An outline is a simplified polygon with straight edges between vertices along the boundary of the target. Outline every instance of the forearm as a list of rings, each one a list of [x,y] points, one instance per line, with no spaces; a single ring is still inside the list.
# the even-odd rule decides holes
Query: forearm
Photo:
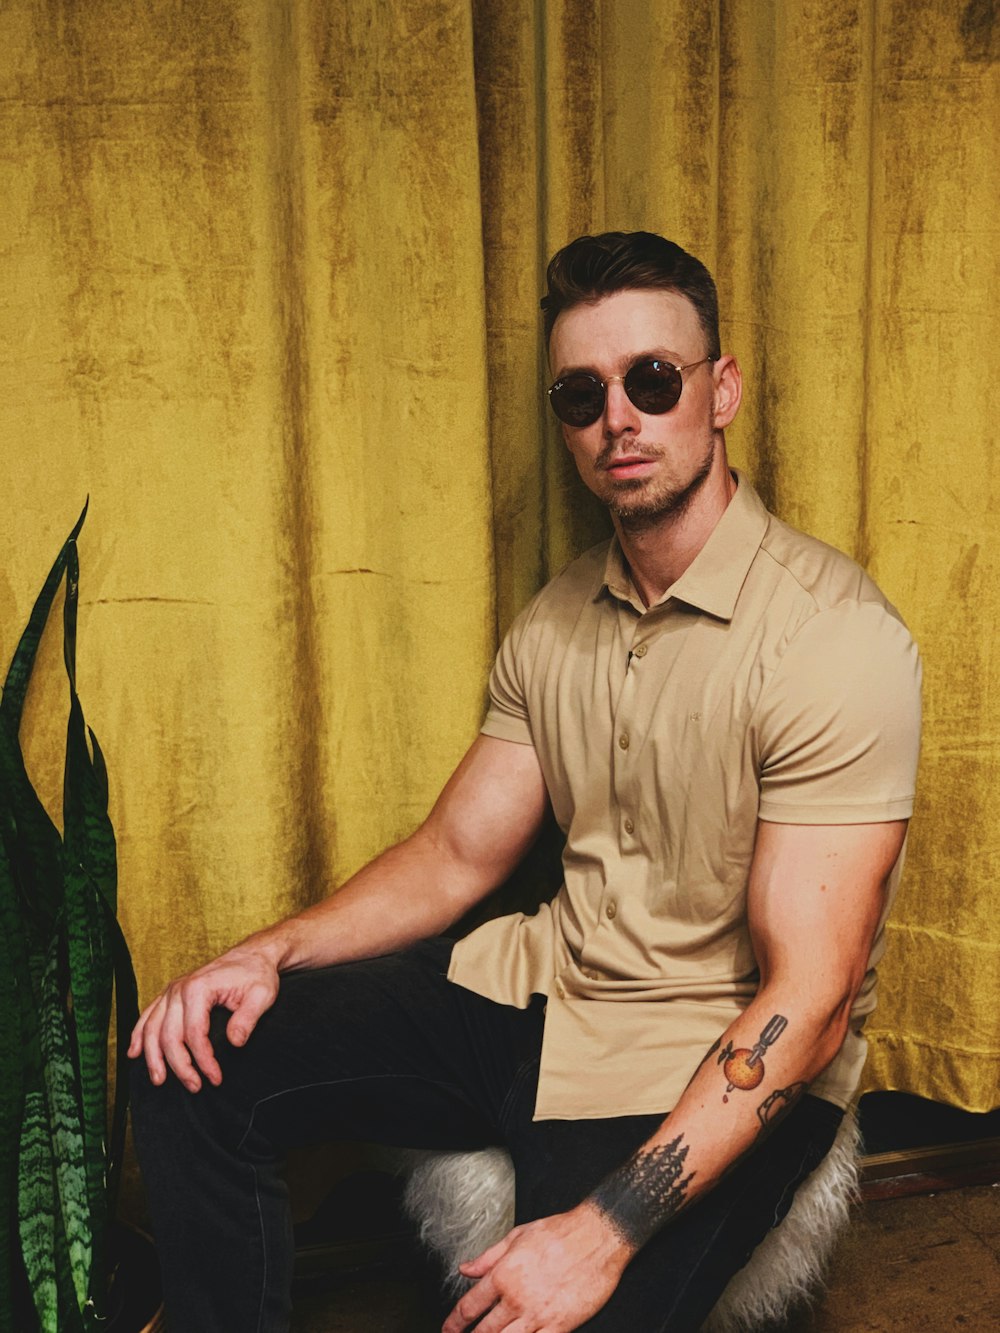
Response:
[[[597,1208],[634,1252],[675,1215],[713,1187],[797,1101],[838,1052],[845,1032],[845,1004],[807,1007],[796,994],[777,988],[761,992],[708,1052],[674,1110],[646,1143],[598,1186],[586,1203]]]

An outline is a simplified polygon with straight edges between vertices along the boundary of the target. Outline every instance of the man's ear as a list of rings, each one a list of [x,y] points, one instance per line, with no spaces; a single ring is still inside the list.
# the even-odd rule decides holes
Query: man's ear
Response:
[[[735,418],[742,399],[742,373],[738,362],[734,356],[724,354],[714,365],[714,378],[715,384],[713,406],[713,428],[719,430],[725,429]]]

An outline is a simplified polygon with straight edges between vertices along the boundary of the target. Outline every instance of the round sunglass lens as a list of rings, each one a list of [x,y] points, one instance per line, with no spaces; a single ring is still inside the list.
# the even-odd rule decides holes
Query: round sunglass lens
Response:
[[[674,407],[680,398],[682,389],[682,378],[679,370],[669,362],[653,359],[636,362],[625,375],[624,386],[630,400],[641,411],[648,414],[662,414]]]
[[[605,395],[603,386],[593,377],[585,375],[575,375],[558,382],[549,395],[555,413],[563,422],[575,427],[584,427],[596,421],[604,409]]]

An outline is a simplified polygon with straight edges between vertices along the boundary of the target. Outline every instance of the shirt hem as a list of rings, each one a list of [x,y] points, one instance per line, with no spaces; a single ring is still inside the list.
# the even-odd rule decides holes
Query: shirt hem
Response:
[[[910,818],[913,812],[914,798],[908,797],[875,805],[868,803],[846,803],[817,806],[774,803],[763,799],[758,806],[758,818],[768,822],[795,824],[810,824],[823,825],[876,823]]]
[[[533,740],[528,725],[520,720],[499,718],[489,715],[484,721],[480,729],[481,734],[495,738],[526,745],[533,745]]]

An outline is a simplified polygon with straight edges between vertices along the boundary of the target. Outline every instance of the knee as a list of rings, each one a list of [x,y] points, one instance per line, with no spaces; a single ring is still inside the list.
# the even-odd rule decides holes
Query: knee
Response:
[[[236,1090],[231,1079],[226,1079],[227,1067],[226,1053],[233,1051],[225,1036],[225,1027],[231,1014],[226,1010],[215,1009],[210,1022],[210,1039],[223,1071],[223,1086],[216,1089],[203,1077],[201,1091],[190,1093],[168,1067],[163,1084],[153,1082],[144,1058],[140,1057],[130,1062],[129,1089],[131,1112],[136,1141],[141,1151],[143,1144],[160,1143],[183,1136],[190,1127],[196,1126],[213,1132],[210,1127],[216,1121],[220,1130],[231,1113],[239,1109],[230,1105]]]

